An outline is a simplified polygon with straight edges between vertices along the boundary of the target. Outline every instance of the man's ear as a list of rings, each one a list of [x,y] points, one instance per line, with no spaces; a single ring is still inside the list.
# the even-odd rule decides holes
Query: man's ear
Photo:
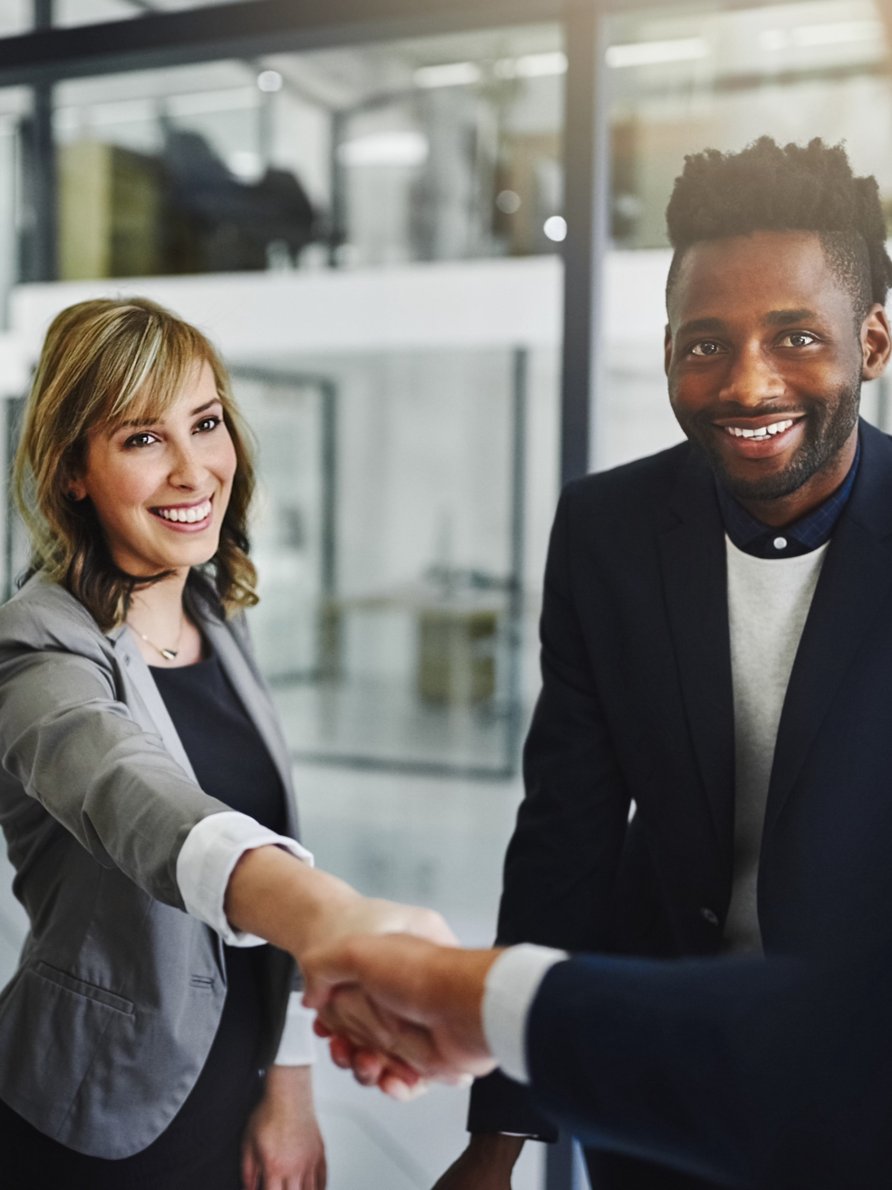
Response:
[[[866,316],[861,326],[861,341],[863,358],[862,373],[862,380],[871,380],[880,376],[886,368],[892,349],[892,336],[887,315],[883,306],[876,302]]]
[[[667,321],[665,326],[664,335],[664,372],[668,375],[672,354],[672,339],[670,327]]]

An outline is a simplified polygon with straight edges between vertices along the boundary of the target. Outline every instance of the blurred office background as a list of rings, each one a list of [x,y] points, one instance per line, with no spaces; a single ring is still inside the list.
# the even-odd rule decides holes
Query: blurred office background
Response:
[[[877,0],[693,3],[622,0],[328,0],[328,4],[175,0],[0,0],[0,450],[9,459],[23,390],[46,324],[59,308],[86,295],[144,293],[204,327],[221,348],[258,439],[263,490],[253,535],[264,599],[251,618],[261,660],[280,704],[293,753],[306,839],[321,863],[371,893],[437,905],[471,945],[492,937],[503,850],[521,792],[518,754],[538,683],[536,625],[547,532],[561,482],[591,467],[603,468],[677,440],[661,374],[666,197],[687,153],[708,145],[735,150],[766,131],[780,140],[844,140],[857,171],[874,173],[892,207],[892,6]],[[317,1084],[334,1190],[421,1190],[463,1146],[464,1095],[440,1090],[408,1107],[388,1104],[322,1063]],[[530,1145],[517,1172],[517,1190],[569,1190],[573,1157]],[[0,582],[7,593],[24,560],[21,532],[0,493]],[[13,967],[22,917],[7,889],[0,893],[0,976]],[[889,390],[876,384],[865,392],[866,415],[889,428]]]

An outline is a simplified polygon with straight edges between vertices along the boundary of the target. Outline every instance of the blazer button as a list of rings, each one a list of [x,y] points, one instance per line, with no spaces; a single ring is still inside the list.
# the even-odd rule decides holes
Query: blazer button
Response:
[[[708,923],[713,926],[719,926],[719,919],[715,912],[707,907],[701,907],[699,911],[701,917]]]

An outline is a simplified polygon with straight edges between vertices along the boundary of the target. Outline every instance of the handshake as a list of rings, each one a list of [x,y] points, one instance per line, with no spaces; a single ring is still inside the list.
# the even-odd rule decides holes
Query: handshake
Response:
[[[305,953],[300,960],[305,980],[304,1004],[317,1012],[316,1032],[330,1039],[331,1056],[337,1065],[352,1070],[359,1083],[378,1086],[394,1098],[405,1099],[417,1093],[428,1080],[460,1084],[492,1070],[497,1065],[484,1033],[483,1006],[487,975],[501,953],[497,950],[463,950],[453,945],[446,926],[434,931],[446,945],[407,934],[354,935]]]
[[[645,960],[599,955],[574,955],[527,945],[491,950],[459,949],[439,915],[391,907],[390,929],[414,932],[369,934],[367,927],[306,948],[300,959],[306,982],[304,1004],[317,1012],[316,1031],[329,1038],[333,1061],[396,1098],[408,1098],[429,1080],[457,1083],[489,1072],[497,1065],[514,1079],[530,1083],[536,1105],[598,1150],[636,1155],[723,1185],[837,1190],[840,1185],[892,1186],[892,1152],[887,1126],[892,1107],[892,1066],[880,1056],[892,1053],[892,956],[885,950],[838,959],[785,958]]]

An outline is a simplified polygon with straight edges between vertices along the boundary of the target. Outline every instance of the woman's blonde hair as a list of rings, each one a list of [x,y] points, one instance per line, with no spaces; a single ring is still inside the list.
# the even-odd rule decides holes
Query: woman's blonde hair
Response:
[[[152,580],[129,575],[115,565],[90,500],[72,501],[70,487],[86,463],[89,433],[132,419],[156,420],[172,404],[197,362],[209,363],[238,461],[230,499],[223,521],[217,553],[208,565],[219,601],[226,613],[256,603],[256,571],[248,556],[247,518],[255,483],[250,436],[235,405],[227,372],[211,342],[193,326],[147,298],[91,299],[68,307],[55,318],[48,330],[27,402],[13,472],[15,497],[31,537],[31,567],[65,586],[106,629],[123,620],[133,587]]]

